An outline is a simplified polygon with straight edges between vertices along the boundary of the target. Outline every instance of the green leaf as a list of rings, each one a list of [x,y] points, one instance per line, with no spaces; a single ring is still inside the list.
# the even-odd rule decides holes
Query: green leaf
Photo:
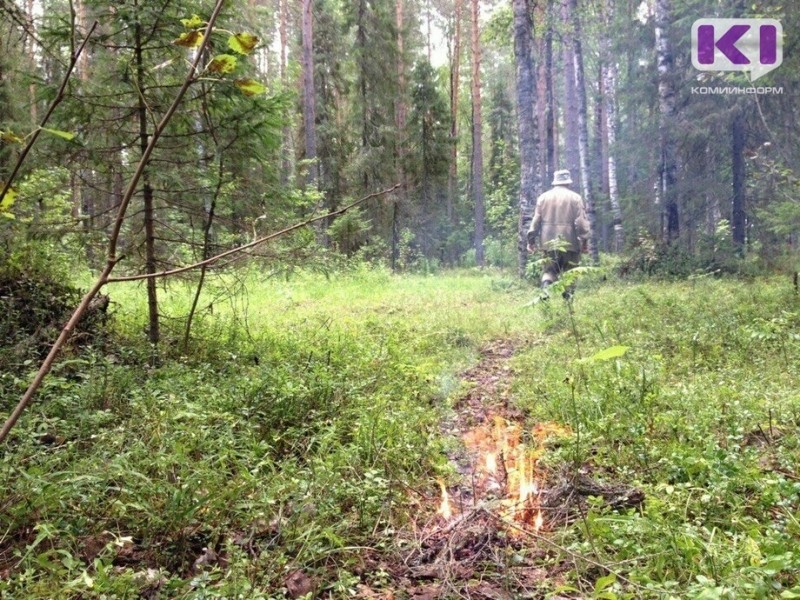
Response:
[[[42,128],[42,130],[47,132],[51,134],[62,138],[69,141],[73,140],[75,138],[75,134],[70,132],[55,129],[47,128]]]
[[[256,95],[265,93],[267,88],[259,82],[252,79],[237,79],[234,83],[242,92],[245,96],[250,97]]]
[[[198,31],[192,31],[181,34],[178,39],[173,41],[173,44],[187,48],[197,48],[202,44],[204,37],[202,32]]]
[[[602,577],[597,580],[595,584],[594,589],[595,595],[603,591],[612,585],[616,582],[616,575],[612,573],[608,575],[603,577]]]
[[[249,33],[239,33],[229,37],[228,42],[228,46],[234,51],[243,55],[249,55],[254,49],[259,42],[259,38]]]
[[[617,345],[604,349],[593,355],[590,359],[590,361],[606,361],[624,356],[630,348],[626,346]]]
[[[228,54],[221,54],[212,59],[207,68],[209,72],[223,74],[229,73],[235,70],[238,61],[235,56]]]
[[[23,143],[24,139],[9,131],[0,131],[0,139],[5,142],[12,143]]]
[[[195,29],[203,25],[205,23],[198,14],[193,14],[191,18],[187,19],[181,19],[181,23],[188,29]]]
[[[13,188],[9,188],[0,202],[0,215],[6,218],[14,219],[14,215],[9,212],[15,201],[18,194]],[[4,183],[0,181],[0,190],[2,190]]]

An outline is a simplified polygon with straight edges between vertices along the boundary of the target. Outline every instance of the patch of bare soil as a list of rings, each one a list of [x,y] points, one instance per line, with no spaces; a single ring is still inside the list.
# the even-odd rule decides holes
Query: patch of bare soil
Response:
[[[469,390],[457,401],[452,419],[442,425],[445,434],[461,440],[462,446],[449,457],[461,477],[454,486],[441,486],[441,497],[436,501],[437,515],[430,506],[425,521],[416,523],[399,546],[409,548],[391,559],[381,561],[380,568],[391,575],[391,582],[377,590],[361,585],[358,596],[362,598],[429,600],[437,598],[460,598],[499,600],[518,598],[540,598],[564,581],[565,574],[574,568],[578,557],[549,540],[549,532],[559,527],[567,527],[586,512],[588,497],[598,498],[613,508],[639,507],[644,501],[644,493],[628,486],[598,482],[585,472],[574,474],[565,469],[554,473],[539,466],[539,459],[549,446],[570,440],[571,430],[556,423],[540,423],[526,429],[522,412],[513,405],[510,385],[514,375],[510,361],[519,345],[504,339],[484,346],[477,364],[461,375]],[[602,565],[589,559],[584,563],[603,575]]]

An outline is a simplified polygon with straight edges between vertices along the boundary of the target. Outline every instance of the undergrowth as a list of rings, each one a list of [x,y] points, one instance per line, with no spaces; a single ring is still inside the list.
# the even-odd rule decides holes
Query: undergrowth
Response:
[[[577,435],[548,459],[611,481],[621,481],[641,488],[647,494],[644,509],[621,514],[597,506],[580,526],[555,533],[566,547],[593,557],[602,564],[614,565],[639,587],[616,585],[620,597],[624,588],[631,597],[752,598],[800,598],[800,552],[796,551],[800,530],[800,475],[796,466],[800,457],[800,397],[796,385],[800,355],[800,301],[787,280],[762,280],[750,285],[739,281],[702,278],[687,282],[615,286],[579,295],[573,306],[574,326],[566,303],[541,303],[537,309],[550,339],[547,345],[534,347],[516,360],[520,375],[514,385],[518,400],[532,418],[568,423]],[[574,588],[586,592],[576,577]]]
[[[225,278],[209,286],[189,351],[182,349],[181,332],[170,320],[188,310],[191,288],[179,283],[160,291],[166,329],[157,368],[148,367],[152,352],[141,343],[146,314],[139,289],[121,286],[110,288],[115,343],[66,355],[10,437],[0,469],[0,598],[178,597],[183,598],[283,597],[289,576],[299,570],[313,579],[317,594],[349,595],[363,567],[363,557],[392,543],[394,530],[408,522],[448,467],[442,450],[438,404],[458,385],[454,374],[487,338],[511,330],[513,303],[487,320],[478,316],[493,311],[498,296],[491,277],[395,278],[382,271],[358,271],[338,280],[300,273],[287,282],[253,271],[238,295],[227,295],[234,282]],[[15,376],[0,404],[5,412],[16,401],[29,376]]]
[[[191,303],[191,286],[176,282],[160,290],[165,334],[156,363],[142,341],[147,318],[142,290],[125,284],[110,287],[112,329],[104,343],[67,354],[10,437],[0,465],[0,598],[284,598],[292,581],[313,581],[312,596],[351,598],[363,582],[379,590],[388,577],[372,559],[396,545],[395,531],[435,509],[438,478],[449,473],[439,421],[459,392],[459,373],[475,360],[477,350],[490,339],[516,339],[514,398],[530,424],[544,419],[568,425],[575,435],[542,458],[546,466],[586,471],[599,480],[622,481],[641,488],[647,496],[642,511],[614,512],[597,504],[576,525],[546,534],[566,549],[594,561],[586,564],[553,550],[539,554],[544,567],[574,566],[567,579],[543,580],[540,596],[720,598],[798,597],[800,484],[798,472],[800,397],[795,388],[800,350],[800,306],[791,286],[779,280],[741,281],[703,278],[681,283],[580,282],[571,304],[557,296],[531,303],[539,293],[496,271],[396,277],[381,270],[356,269],[340,277],[297,273],[287,281],[255,271],[213,281],[203,296],[190,347],[184,351],[180,324]],[[30,374],[4,374],[2,412],[12,407]],[[597,563],[630,580],[611,581]]]

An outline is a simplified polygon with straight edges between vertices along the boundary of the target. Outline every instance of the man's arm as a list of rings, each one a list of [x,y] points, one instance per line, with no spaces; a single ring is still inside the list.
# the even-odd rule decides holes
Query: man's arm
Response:
[[[574,221],[575,231],[578,238],[581,243],[581,247],[583,252],[587,251],[588,242],[591,232],[590,224],[586,215],[583,200],[578,196],[577,203],[577,216]]]
[[[542,220],[540,204],[541,197],[537,200],[532,221],[527,234],[528,249],[530,253],[535,251],[535,242],[541,232]]]

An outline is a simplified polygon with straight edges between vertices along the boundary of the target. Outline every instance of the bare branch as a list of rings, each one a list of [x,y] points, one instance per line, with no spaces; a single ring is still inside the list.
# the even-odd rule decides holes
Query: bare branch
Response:
[[[229,250],[207,259],[184,267],[148,274],[141,274],[123,277],[109,278],[106,283],[111,283],[137,281],[155,278],[172,276],[212,264],[221,259],[231,255],[243,252],[269,241],[306,226],[325,219],[343,214],[348,210],[371,199],[388,194],[402,186],[399,182],[390,188],[370,194],[351,203],[342,208],[327,214],[317,216],[302,222],[293,225],[277,232],[264,236],[244,245]]]
[[[18,158],[11,173],[0,192],[0,203],[4,199],[27,156],[58,105],[61,103],[65,96],[66,87],[72,75],[74,69],[81,54],[85,48],[98,23],[96,20],[91,27],[85,39],[78,49],[73,53],[65,75],[56,96],[37,129],[33,132]]]
[[[121,201],[112,232],[109,238],[106,265],[100,275],[74,311],[39,368],[33,380],[0,431],[0,444],[4,441],[33,397],[52,367],[62,348],[81,319],[94,298],[108,281],[111,272],[120,259],[116,257],[116,250],[121,229],[127,209],[158,140],[180,104],[184,95],[195,78],[200,60],[210,39],[212,30],[226,0],[217,0],[216,4],[207,24],[202,42],[184,82],[170,106],[153,133]],[[73,57],[70,70],[60,91],[62,95],[68,78],[80,52],[86,44],[86,40]],[[52,105],[44,122],[53,111]]]

